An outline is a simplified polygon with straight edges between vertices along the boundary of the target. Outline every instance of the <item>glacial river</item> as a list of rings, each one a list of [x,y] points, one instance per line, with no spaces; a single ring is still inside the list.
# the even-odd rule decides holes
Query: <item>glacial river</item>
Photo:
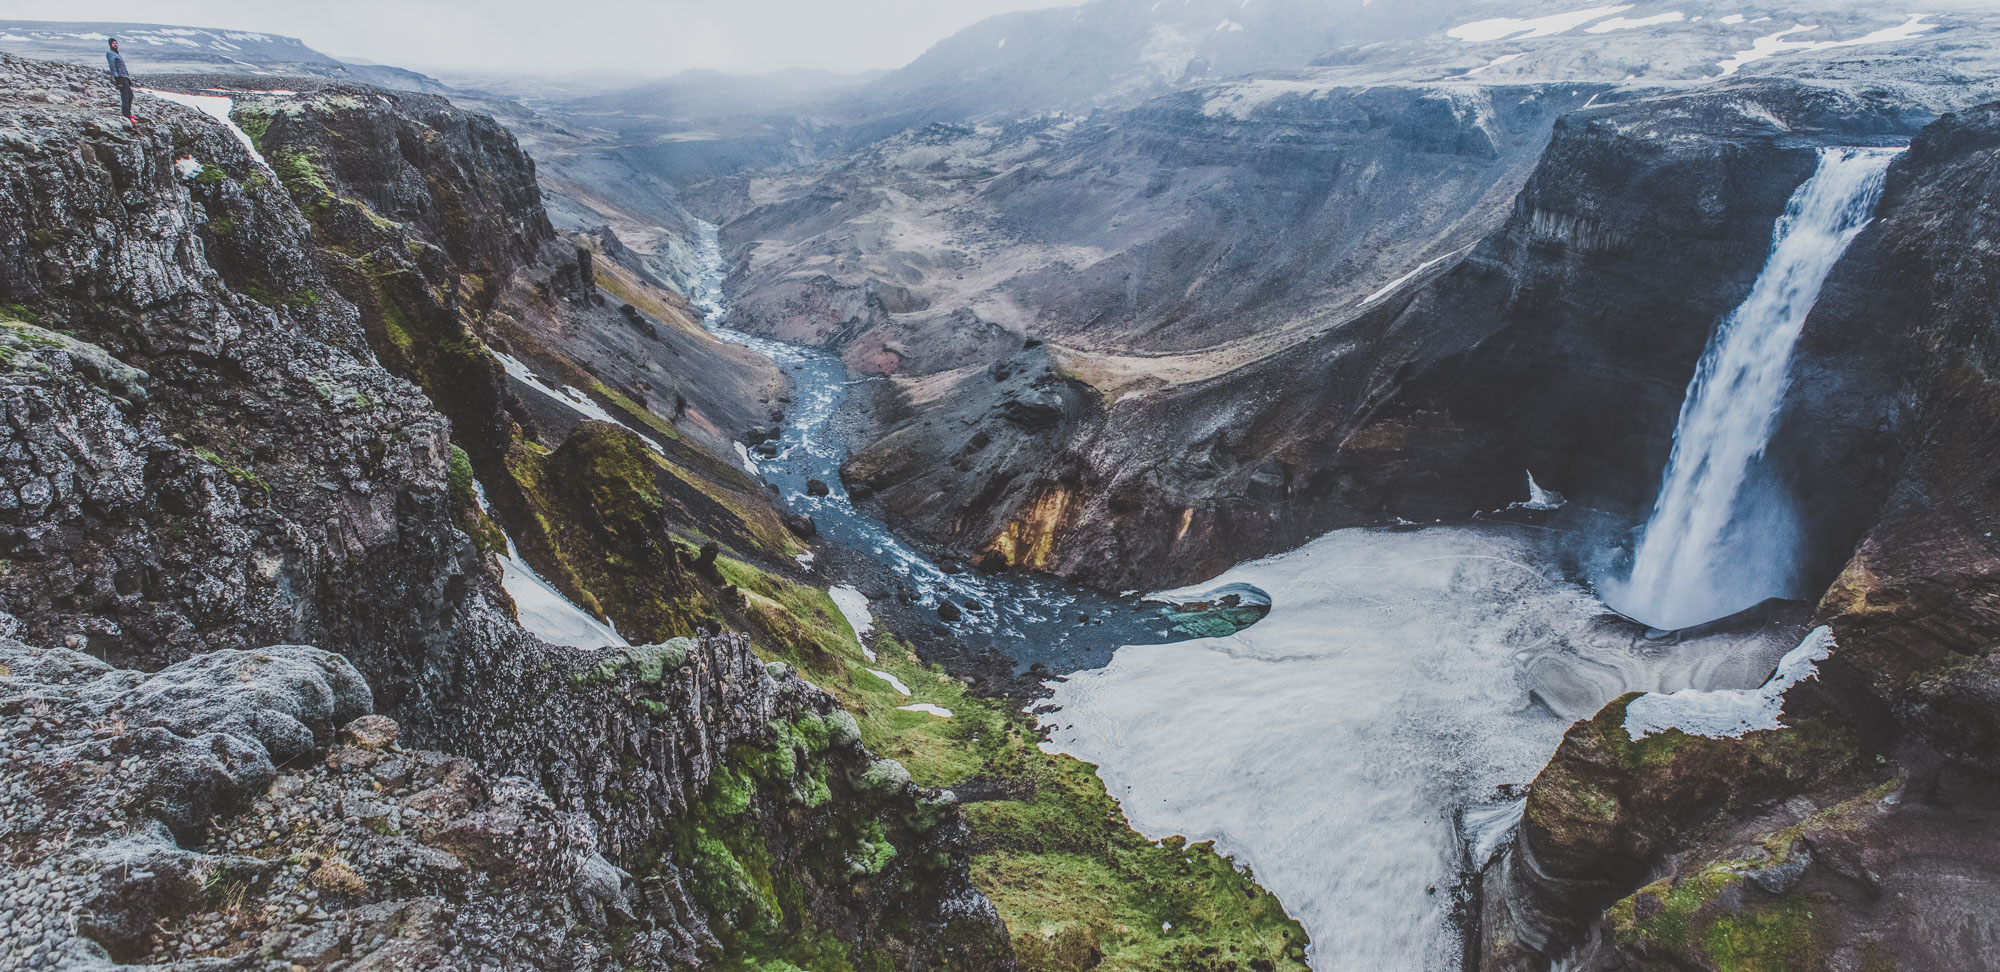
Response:
[[[950,626],[954,637],[972,649],[998,651],[1012,658],[1020,671],[1038,663],[1057,673],[1101,664],[1119,646],[1168,643],[1202,635],[1226,633],[1255,622],[1269,602],[1263,592],[1246,583],[1191,591],[1169,600],[1210,605],[1208,610],[1181,611],[1167,600],[1102,595],[1052,577],[1020,573],[985,573],[969,567],[951,573],[897,537],[884,523],[854,506],[838,474],[848,452],[833,425],[844,398],[855,387],[880,378],[852,378],[838,356],[822,350],[765,339],[730,328],[722,286],[727,273],[714,226],[704,224],[700,250],[706,271],[691,296],[711,333],[770,357],[784,372],[791,392],[774,457],[745,451],[745,458],[793,511],[811,516],[821,537],[834,544],[869,553],[898,577],[914,603],[932,610],[949,601],[961,614]],[[807,484],[814,479],[827,485],[827,496],[811,495]]]

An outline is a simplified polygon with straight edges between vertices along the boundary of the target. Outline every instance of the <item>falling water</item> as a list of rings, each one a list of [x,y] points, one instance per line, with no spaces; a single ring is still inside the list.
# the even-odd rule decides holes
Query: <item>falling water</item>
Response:
[[[1786,389],[1791,351],[1832,267],[1869,220],[1882,191],[1885,170],[1900,149],[1825,148],[1814,175],[1796,191],[1776,225],[1770,255],[1748,298],[1722,321],[1698,365],[1680,413],[1672,451],[1655,507],[1635,550],[1629,578],[1605,585],[1606,600],[1629,616],[1658,628],[1677,629],[1728,615],[1767,598],[1795,593],[1799,542],[1791,498],[1782,487],[1760,481],[1757,470]]]

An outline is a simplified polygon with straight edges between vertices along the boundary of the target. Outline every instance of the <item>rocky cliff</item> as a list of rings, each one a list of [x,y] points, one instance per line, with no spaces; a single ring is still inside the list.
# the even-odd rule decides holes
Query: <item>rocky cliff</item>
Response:
[[[757,400],[779,395],[777,374],[766,360],[708,336],[687,303],[621,263],[617,237],[558,237],[542,206],[535,167],[506,128],[436,97],[300,81],[295,95],[241,95],[233,114],[264,150],[284,187],[310,221],[334,286],[358,308],[371,346],[386,368],[419,384],[446,415],[495,516],[532,566],[574,600],[648,640],[689,634],[722,610],[697,585],[666,527],[693,546],[715,541],[744,556],[785,559],[795,548],[756,482],[733,461],[732,431],[770,417]],[[574,515],[576,494],[594,489],[635,489],[663,518],[619,539],[612,521]],[[595,442],[610,434],[627,444],[613,449],[562,448],[574,433]],[[635,537],[650,536],[657,549],[635,560],[628,556]],[[625,426],[625,431],[579,431],[593,419]],[[576,464],[579,451],[628,461]],[[460,496],[460,519],[471,526],[481,519]]]
[[[477,121],[431,117],[421,130],[375,116],[370,146],[392,145],[417,176],[378,156],[296,150],[275,118],[258,134],[269,168],[207,116],[148,99],[138,129],[110,121],[114,93],[96,74],[11,58],[1,61],[0,402],[8,460],[0,472],[0,718],[8,740],[4,961],[11,967],[203,958],[219,969],[353,961],[357,967],[682,967],[735,959],[911,968],[1007,966],[1006,936],[968,879],[951,802],[868,756],[831,700],[783,667],[761,664],[740,635],[673,641],[612,654],[550,649],[513,624],[491,560],[458,526],[468,499],[450,480],[451,422],[424,395],[447,324],[432,324],[397,378],[376,359],[399,314],[449,309],[469,267],[540,267],[520,245],[549,242],[526,180],[510,179],[506,143],[483,138]],[[353,272],[371,259],[435,299],[406,303]],[[474,176],[475,197],[437,178],[438,166]],[[508,421],[465,408],[477,431]],[[464,319],[439,317],[476,349]]]
[[[874,428],[846,471],[874,490],[890,519],[922,539],[978,557],[1044,569],[1114,588],[1189,582],[1343,525],[1466,516],[1526,499],[1526,476],[1599,507],[1631,514],[1645,504],[1667,453],[1680,398],[1715,320],[1743,297],[1762,264],[1773,221],[1827,139],[1895,138],[1930,118],[1923,108],[1838,87],[1750,81],[1694,93],[1584,92],[1490,88],[1491,110],[1458,110],[1457,96],[1408,95],[1372,127],[1344,116],[1388,95],[1342,101],[1338,93],[1218,108],[1270,126],[1333,160],[1313,167],[1316,189],[1273,184],[1234,207],[1303,207],[1305,226],[1246,219],[1238,241],[1230,215],[1174,229],[1227,252],[1174,253],[1165,239],[1132,254],[1134,298],[1088,320],[1062,316],[1061,280],[1086,279],[1097,267],[1035,277],[1058,296],[1012,325],[957,323],[950,338],[922,341],[926,355],[970,354],[973,337],[996,356],[1024,351],[1041,376],[1023,388],[1014,363],[891,380],[877,392]],[[952,302],[892,314],[882,299],[825,335],[863,347],[869,335],[939,316]],[[1851,541],[1861,525],[1853,508],[1830,502],[1826,531]],[[1393,231],[1404,235],[1364,269],[1354,240]],[[1167,356],[1148,349],[1157,341],[1217,340],[1204,351]],[[797,301],[778,317],[802,327],[821,305]],[[1136,281],[1156,277],[1170,302],[1148,306]],[[996,181],[1062,183],[1025,165]],[[1270,260],[1217,273],[1248,245]],[[1271,267],[1287,268],[1251,291],[1226,282],[1267,277]],[[1365,215],[1378,205],[1403,213],[1386,225]],[[875,358],[849,350],[850,363],[867,368]],[[1255,330],[1256,339],[1228,340],[1237,327]],[[1433,212],[1419,198],[1455,199]],[[1343,146],[1365,139],[1380,156]]]
[[[1995,353],[1990,334],[1997,271],[1979,243],[1994,231],[1990,214],[1962,202],[1991,192],[2000,156],[2000,110],[1989,106],[1947,116],[1923,130],[1894,168],[1876,220],[1837,266],[1807,327],[1781,440],[1810,430],[1829,395],[1842,395],[1840,413],[1890,443],[1857,471],[1828,465],[1828,474],[1863,487],[1848,507],[1872,502],[1846,564],[1817,606],[1837,645],[1816,679],[1789,693],[1784,729],[1716,740],[1670,732],[1634,742],[1621,727],[1625,699],[1572,730],[1531,791],[1518,846],[1489,872],[1484,952],[1492,968],[1533,968],[1572,948],[1575,968],[1985,968],[2000,963],[1994,937],[2000,870],[1993,843],[1996,752],[1994,646],[2000,634],[2000,552],[1991,535],[1996,516]]]

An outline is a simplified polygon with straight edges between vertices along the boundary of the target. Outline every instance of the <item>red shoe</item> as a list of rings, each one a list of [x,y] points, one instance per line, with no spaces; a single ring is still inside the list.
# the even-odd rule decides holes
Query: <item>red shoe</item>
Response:
[[[136,126],[139,122],[136,116],[128,116],[128,120],[131,124]]]

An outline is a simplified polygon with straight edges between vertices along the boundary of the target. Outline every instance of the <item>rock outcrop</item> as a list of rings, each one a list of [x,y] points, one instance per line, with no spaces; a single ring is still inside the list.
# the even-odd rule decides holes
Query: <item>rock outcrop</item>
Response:
[[[753,398],[773,396],[778,377],[769,362],[705,333],[687,303],[595,252],[596,239],[559,237],[543,208],[536,167],[506,128],[437,97],[301,80],[296,95],[245,93],[233,113],[257,141],[308,220],[335,287],[358,308],[371,347],[389,371],[416,382],[448,417],[494,516],[519,545],[523,557],[574,601],[656,639],[693,633],[692,617],[715,613],[693,604],[683,572],[639,567],[621,573],[563,527],[563,499],[541,488],[561,475],[535,446],[558,450],[589,414],[625,425],[665,461],[643,470],[685,533],[720,539],[743,555],[788,558],[792,547],[759,485],[732,460],[732,431],[765,414]],[[615,595],[609,587],[645,587],[656,578],[664,582],[651,598]],[[184,79],[186,85],[243,86],[242,79]],[[474,528],[481,518],[461,496],[461,520]],[[510,355],[511,378],[495,354]],[[661,628],[662,614],[680,619]]]
[[[868,756],[832,700],[781,666],[767,667],[736,634],[593,655],[543,646],[512,622],[490,560],[456,524],[450,425],[417,386],[384,370],[371,349],[371,319],[346,298],[321,220],[359,212],[277,156],[267,169],[224,127],[197,112],[148,101],[142,128],[109,122],[114,93],[97,74],[9,58],[1,62],[0,213],[0,429],[0,713],[8,739],[2,963],[210,960],[212,967],[319,966],[661,968],[786,958],[902,968],[1004,968],[1010,963],[1004,930],[970,883],[952,802]],[[506,247],[507,230],[469,227],[468,244]]]
[[[338,655],[296,646],[210,652],[146,676],[65,649],[39,649],[0,637],[0,713],[11,748],[4,830],[18,857],[0,909],[11,916],[8,967],[83,966],[207,959],[220,968],[261,968],[273,960],[320,968],[347,959],[365,967],[674,968],[771,950],[801,923],[878,952],[899,967],[987,967],[1005,956],[989,904],[967,888],[963,862],[949,853],[961,830],[948,795],[913,788],[894,764],[875,761],[859,747],[853,719],[792,673],[766,670],[741,637],[650,646],[603,658],[552,651],[510,688],[461,703],[506,728],[495,732],[508,755],[481,760],[397,747],[398,724],[375,714],[360,674]],[[797,913],[818,887],[852,884],[854,896]],[[904,892],[955,882],[961,891],[938,902]]]

